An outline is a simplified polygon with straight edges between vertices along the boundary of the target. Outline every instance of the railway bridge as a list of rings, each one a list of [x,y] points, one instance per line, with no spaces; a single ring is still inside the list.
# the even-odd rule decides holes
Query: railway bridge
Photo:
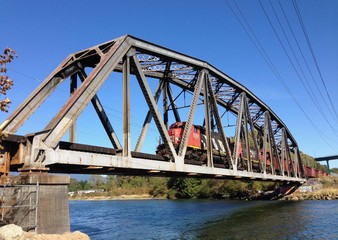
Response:
[[[248,89],[209,63],[128,35],[69,55],[0,126],[0,130],[3,135],[0,174],[8,179],[10,171],[18,171],[22,175],[56,173],[105,174],[144,175],[149,176],[183,176],[228,179],[236,178],[276,181],[297,185],[305,181],[298,145],[285,124],[271,109]],[[68,83],[69,96],[60,107],[59,111],[49,119],[48,123],[37,131],[21,134],[16,134],[19,129],[56,90]],[[86,107],[91,104],[95,110],[94,115],[100,120],[111,147],[77,143],[77,122]],[[111,84],[110,95],[116,95],[122,91],[121,98],[110,102],[111,106],[121,106],[120,125],[113,123],[99,97],[100,93],[105,90],[107,83]],[[142,152],[152,125],[154,125],[160,140],[161,149],[155,147],[153,152]],[[144,102],[142,130],[133,132],[131,120],[132,114],[140,116],[140,102]],[[200,145],[191,145],[190,140],[197,128],[200,132]],[[180,127],[179,141],[175,140],[170,127],[175,124]],[[233,126],[225,123],[230,117],[235,120]],[[42,182],[49,178],[44,175]]]

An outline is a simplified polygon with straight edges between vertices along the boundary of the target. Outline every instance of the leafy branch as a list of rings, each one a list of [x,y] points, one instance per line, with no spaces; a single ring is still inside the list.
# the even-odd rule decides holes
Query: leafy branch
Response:
[[[10,48],[6,48],[3,53],[3,54],[0,55],[0,92],[2,95],[6,95],[8,90],[13,86],[13,82],[9,77],[7,74],[7,64],[13,61],[16,56],[16,52]],[[8,112],[8,109],[11,102],[9,98],[5,97],[7,98],[2,99],[0,103],[0,110],[3,112]]]

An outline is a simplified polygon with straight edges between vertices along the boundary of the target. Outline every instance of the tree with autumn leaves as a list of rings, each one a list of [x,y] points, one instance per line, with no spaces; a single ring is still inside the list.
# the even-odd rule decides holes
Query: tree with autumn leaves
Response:
[[[10,48],[6,48],[3,53],[3,54],[0,55],[0,92],[2,95],[6,95],[8,90],[13,86],[13,82],[9,77],[7,74],[7,64],[13,61],[14,57],[16,56],[16,52]],[[3,112],[8,112],[9,104],[11,103],[10,98],[6,97],[3,99],[1,99],[0,106],[0,110]]]

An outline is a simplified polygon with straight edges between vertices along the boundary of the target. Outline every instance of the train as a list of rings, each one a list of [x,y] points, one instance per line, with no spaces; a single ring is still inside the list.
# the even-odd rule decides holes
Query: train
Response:
[[[206,164],[207,160],[207,140],[204,126],[192,125],[189,138],[188,137],[187,149],[185,157],[185,163],[189,164],[200,165]],[[212,133],[212,148],[213,154],[214,166],[225,167],[230,167],[226,165],[226,152],[225,147],[219,137],[218,133]],[[178,150],[182,137],[186,122],[176,122],[169,126],[168,134],[173,145],[176,150]],[[170,152],[164,144],[161,144],[157,146],[156,154],[160,155],[167,159],[171,158]]]
[[[192,125],[191,128],[187,144],[187,148],[185,158],[185,164],[203,165],[207,165],[207,144],[206,131],[204,127],[199,125]],[[261,148],[259,151],[259,156],[254,157],[254,151],[250,149],[250,153],[246,153],[242,146],[241,142],[238,146],[238,161],[237,170],[248,170],[248,162],[247,155],[250,154],[251,158],[251,167],[254,172],[262,172],[264,159],[264,152]],[[211,134],[212,138],[211,141],[212,145],[213,163],[213,167],[230,168],[229,162],[227,159],[226,148],[221,140],[218,133],[212,132]],[[185,128],[186,122],[176,122],[171,124],[168,130],[168,134],[173,145],[177,152],[182,139],[183,132]],[[271,156],[270,152],[266,152],[266,172],[271,174],[273,170],[277,174],[281,174],[281,167],[278,163],[276,156]],[[312,178],[329,175],[325,172],[305,165],[303,167],[305,177]],[[171,160],[171,152],[165,144],[159,144],[156,150],[156,154],[161,156],[168,160]],[[283,168],[285,174],[292,172],[292,166],[285,158]],[[228,137],[229,147],[232,155],[234,150],[234,145]],[[299,166],[297,166],[297,172],[299,172]]]
[[[329,174],[326,172],[322,170],[321,170],[311,167],[308,166],[303,164],[304,175],[308,178],[316,178],[324,176],[328,176]]]

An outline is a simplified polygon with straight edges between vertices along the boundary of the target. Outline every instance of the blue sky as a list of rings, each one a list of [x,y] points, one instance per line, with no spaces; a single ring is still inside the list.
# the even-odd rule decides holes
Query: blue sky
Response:
[[[283,8],[314,77],[314,81],[310,76],[290,31],[287,26],[278,1],[271,1],[286,30],[286,34],[301,67],[296,66],[298,73],[304,72],[305,78],[299,78],[277,38],[258,0],[237,0],[237,5],[284,82],[289,88],[301,109],[287,92],[237,20],[229,5],[236,11],[236,6],[232,0],[192,1],[116,1],[64,0],[38,1],[0,0],[2,11],[2,23],[0,27],[0,50],[9,47],[16,50],[19,57],[9,65],[9,74],[16,84],[8,94],[12,101],[10,113],[52,72],[65,57],[72,53],[104,42],[129,33],[134,36],[206,61],[232,77],[245,86],[266,103],[286,124],[298,143],[301,151],[316,157],[338,154],[338,119],[335,117],[323,86],[324,81],[333,105],[338,109],[338,97],[336,93],[338,89],[338,1],[332,0],[317,1],[313,0],[298,0],[297,3],[323,79],[319,75],[306,42],[291,0],[281,2]],[[31,123],[22,127],[18,133],[29,133],[38,129],[42,130],[52,110],[61,108],[68,96],[67,90],[59,90],[53,95],[54,99],[46,102],[45,107],[41,107],[34,118],[30,119]],[[96,116],[92,118],[79,118],[79,127],[84,127],[78,134],[78,139],[104,145],[99,135],[100,129]],[[263,0],[261,2],[275,28],[291,59],[294,58],[275,17],[269,1]],[[117,104],[110,104],[106,110],[113,123],[121,124],[121,106]],[[99,96],[104,101],[114,103],[120,91],[117,81],[114,86],[113,94],[103,89]],[[138,107],[132,115],[133,128],[140,130],[143,120],[144,109]],[[322,114],[315,106],[302,84],[300,79],[308,83],[318,101]],[[0,119],[1,123],[9,114],[1,113]],[[150,141],[155,141],[157,131],[153,131]],[[91,108],[83,114],[94,115]],[[330,166],[337,167],[338,161],[334,161]],[[242,18],[238,11],[236,17]]]

